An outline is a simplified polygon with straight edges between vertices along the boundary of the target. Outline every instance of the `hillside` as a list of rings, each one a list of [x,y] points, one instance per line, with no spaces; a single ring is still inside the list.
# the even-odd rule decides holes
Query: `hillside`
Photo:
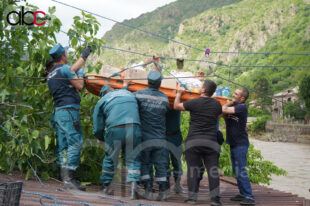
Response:
[[[210,1],[196,1],[199,8],[189,1],[178,1],[132,20],[126,21],[127,24],[138,26],[149,31],[162,34],[166,31],[164,35],[174,39],[202,49],[209,48],[213,51],[249,51],[272,52],[310,52],[310,0],[244,0],[242,1],[216,1],[218,5],[212,5]],[[118,24],[104,36],[104,40],[111,46],[140,52],[172,57],[180,57],[194,59],[203,59],[203,53],[172,42],[168,42],[135,30],[128,29]],[[217,74],[251,87],[254,81],[260,76],[267,76],[273,85],[275,92],[297,84],[300,76],[310,69],[274,68],[231,68],[230,73],[228,68],[216,66],[212,64],[185,62],[186,69],[193,71],[202,70],[208,73],[211,67]],[[211,54],[208,60],[215,62],[234,65],[310,65],[310,56],[266,55]],[[106,50],[101,58],[108,64],[118,66],[123,66],[140,61],[143,57],[135,55]],[[163,61],[164,65],[170,68],[175,68],[175,61]],[[216,80],[220,84],[229,84],[220,80]],[[210,2],[204,4],[200,2]],[[167,11],[171,11],[170,15]],[[123,29],[123,33],[119,31]]]

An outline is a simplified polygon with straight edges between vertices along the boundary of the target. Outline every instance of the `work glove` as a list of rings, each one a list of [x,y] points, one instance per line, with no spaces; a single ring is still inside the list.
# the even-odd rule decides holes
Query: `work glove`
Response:
[[[86,74],[84,70],[83,69],[79,69],[76,73],[78,77],[85,77]]]
[[[83,49],[81,57],[85,60],[87,59],[90,54],[92,50],[92,47],[90,46],[88,46]]]

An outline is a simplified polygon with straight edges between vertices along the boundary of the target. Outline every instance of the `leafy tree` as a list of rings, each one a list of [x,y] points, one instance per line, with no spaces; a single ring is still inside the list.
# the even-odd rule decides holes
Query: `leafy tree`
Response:
[[[305,115],[305,111],[302,109],[301,104],[301,103],[297,101],[295,102],[290,102],[292,101],[288,102],[284,105],[284,114],[285,116],[289,116],[295,119],[304,119]]]
[[[19,139],[21,146],[0,128],[0,171],[6,173],[16,169],[26,173],[26,179],[33,175],[26,161],[27,157],[42,178],[46,179],[57,174],[55,163],[56,138],[49,119],[54,110],[53,102],[45,81],[40,78],[45,75],[44,64],[49,57],[48,50],[57,43],[55,35],[60,31],[61,21],[54,15],[55,7],[49,8],[48,14],[51,19],[48,26],[11,26],[7,24],[3,14],[20,8],[13,2],[9,3],[5,0],[0,2],[0,29],[0,99],[0,123]],[[79,177],[84,181],[98,182],[104,151],[97,146],[95,139],[91,134],[92,126],[91,116],[94,106],[99,98],[91,94],[82,96],[81,109],[81,118],[85,142],[81,157],[81,163],[78,173]],[[86,43],[79,40],[81,38],[93,45],[94,53],[99,53],[100,49],[93,44],[103,44],[102,40],[94,37],[99,28],[99,24],[94,17],[82,12],[81,16],[74,17],[74,23],[68,32],[71,46],[73,51],[69,53],[70,59],[77,58]],[[261,182],[268,183],[271,174],[284,174],[284,172],[269,162],[263,161],[259,152],[250,147],[249,158],[249,171],[251,181],[257,183]],[[221,156],[220,166],[224,171],[225,175],[232,175],[228,144],[224,144]],[[189,117],[188,113],[183,113],[181,128],[184,138],[188,131]],[[86,67],[88,72],[100,70],[100,63],[93,65],[90,58]],[[32,5],[26,4],[25,10],[37,10],[38,8]],[[19,76],[25,78],[17,78],[13,76]],[[27,55],[28,59],[22,60]]]
[[[271,99],[273,92],[272,87],[268,79],[264,77],[261,77],[255,82],[254,87],[254,91],[252,96],[255,100],[257,105],[259,105],[260,106],[262,110],[270,110],[270,107],[272,103],[272,99]]]
[[[309,74],[305,76],[304,76],[300,83],[299,88],[299,94],[305,103],[305,105],[308,115],[310,115],[310,76]]]
[[[52,19],[48,21],[48,26],[11,26],[6,21],[5,14],[13,10],[18,10],[21,8],[14,2],[5,0],[0,2],[1,13],[0,26],[0,53],[1,57],[0,78],[0,123],[19,139],[22,146],[18,145],[17,141],[10,137],[0,128],[0,171],[5,172],[9,172],[17,168],[23,172],[26,172],[26,179],[32,175],[32,170],[27,166],[26,158],[28,158],[33,166],[43,178],[47,179],[51,176],[55,176],[57,172],[55,161],[56,137],[49,120],[54,108],[51,96],[46,83],[41,77],[46,75],[44,70],[45,62],[49,57],[48,53],[49,49],[57,43],[55,35],[60,31],[61,23],[59,19],[54,15],[55,7],[48,8],[48,16]],[[103,157],[103,149],[96,147],[96,144],[92,144],[92,139],[95,139],[91,135],[92,122],[90,120],[93,108],[98,99],[93,95],[88,95],[82,98],[81,116],[83,127],[83,131],[88,147],[82,151],[81,160],[81,167],[85,169],[80,174],[81,176],[88,175],[87,178],[97,182],[99,177],[98,173],[101,169],[101,161]],[[83,39],[93,46],[94,53],[99,53],[101,49],[93,44],[103,44],[103,41],[94,37],[99,29],[99,23],[95,18],[82,12],[81,17],[74,17],[74,22],[71,29],[68,31],[71,46],[73,50],[69,55],[71,59],[79,57],[81,50],[86,46],[85,42],[79,41],[79,38]],[[87,67],[90,71],[94,69],[98,70],[101,64],[93,65],[88,61]],[[25,10],[39,10],[36,6],[26,3]],[[95,162],[100,164],[92,164]],[[23,78],[16,78],[18,76]]]

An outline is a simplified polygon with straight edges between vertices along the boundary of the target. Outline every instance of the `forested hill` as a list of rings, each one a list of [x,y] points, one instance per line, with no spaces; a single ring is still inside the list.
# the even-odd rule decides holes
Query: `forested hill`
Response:
[[[241,1],[217,0],[198,0],[190,1],[180,0],[145,14],[137,18],[125,21],[124,23],[131,25],[192,45],[201,49],[209,48],[213,51],[234,51],[310,53],[310,0],[245,0]],[[237,65],[310,65],[310,56],[298,55],[253,55],[217,54],[211,53],[207,60],[217,63],[218,65],[204,63],[186,62],[185,68],[192,71],[202,70],[208,73],[214,72],[219,75],[250,87],[261,77],[266,77],[272,86],[274,92],[296,85],[303,74],[309,72],[310,68],[303,68],[299,69],[289,68],[239,68],[234,67],[230,69],[219,65],[224,64]],[[103,38],[108,46],[146,53],[172,57],[179,57],[199,60],[204,59],[204,53],[142,32],[119,25],[115,25]],[[106,64],[117,66],[125,66],[142,61],[144,57],[131,54],[117,52],[113,50],[106,50],[101,57]],[[164,65],[171,69],[175,68],[175,61],[162,61]],[[215,79],[220,84],[234,86],[222,80]]]

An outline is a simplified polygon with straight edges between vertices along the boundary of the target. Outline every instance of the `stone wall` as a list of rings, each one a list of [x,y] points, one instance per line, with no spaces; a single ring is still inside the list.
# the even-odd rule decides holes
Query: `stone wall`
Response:
[[[272,121],[267,121],[265,131],[266,129],[266,134],[269,141],[291,142],[305,143],[310,144],[310,125],[294,124],[284,123],[280,123]]]

